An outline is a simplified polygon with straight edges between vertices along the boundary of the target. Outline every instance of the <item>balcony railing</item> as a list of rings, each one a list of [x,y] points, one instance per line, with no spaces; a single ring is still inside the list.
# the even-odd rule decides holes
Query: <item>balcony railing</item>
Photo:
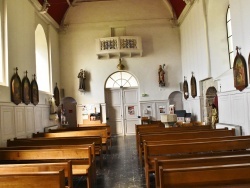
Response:
[[[102,38],[96,39],[96,50],[98,59],[104,59],[130,57],[141,57],[142,55],[142,47],[141,38],[137,36],[122,36],[120,37],[112,37]]]

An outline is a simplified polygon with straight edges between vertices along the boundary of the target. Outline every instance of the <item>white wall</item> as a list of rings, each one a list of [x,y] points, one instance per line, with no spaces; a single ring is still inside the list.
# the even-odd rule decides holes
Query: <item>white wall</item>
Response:
[[[36,73],[35,54],[35,28],[39,22],[44,28],[46,34],[47,40],[52,42],[51,48],[52,52],[51,55],[52,69],[53,75],[52,77],[53,89],[56,81],[60,85],[59,60],[59,44],[57,31],[49,26],[48,24],[37,15],[35,10],[29,0],[5,0],[7,11],[7,31],[8,35],[7,38],[8,48],[6,49],[8,56],[8,86],[0,86],[0,115],[1,119],[0,124],[0,145],[4,146],[7,139],[12,139],[15,137],[24,137],[31,136],[32,133],[39,131],[43,131],[44,127],[53,124],[54,122],[49,121],[49,107],[48,100],[51,96],[52,93],[39,92],[39,103],[36,107],[32,104],[27,105],[23,104],[16,105],[11,102],[9,82],[10,82],[11,78],[15,72],[15,67],[18,67],[18,73],[21,79],[24,77],[26,69],[28,72],[28,77],[31,82],[32,78],[32,75]]]
[[[244,0],[208,0],[204,1],[196,1],[182,24],[180,28],[181,35],[182,55],[183,76],[188,73],[195,66],[201,73],[195,77],[197,81],[199,81],[211,76],[216,81],[215,85],[217,84],[219,100],[219,122],[238,125],[242,126],[243,130],[243,134],[249,134],[249,109],[248,105],[250,100],[249,95],[249,87],[242,92],[236,91],[234,87],[233,72],[229,65],[229,60],[227,52],[226,31],[226,13],[229,3],[231,8],[232,26],[234,50],[237,46],[241,47],[241,52],[247,62],[250,49],[250,45],[249,41],[250,35],[249,31],[250,27],[249,18],[250,14],[249,11],[250,1]],[[197,100],[196,104],[187,105],[192,102],[187,101],[186,107],[190,106],[190,111],[197,111],[201,105]],[[205,12],[197,11],[200,10],[205,10]],[[206,41],[206,31],[208,38]],[[207,51],[205,46],[209,47]],[[211,68],[211,74],[208,73]],[[202,63],[199,62],[202,58]]]
[[[201,121],[200,102],[200,85],[199,81],[206,78],[210,77],[210,66],[208,54],[207,29],[204,9],[203,8],[203,1],[195,1],[189,12],[180,27],[181,39],[181,47],[182,69],[182,77],[181,81],[184,82],[184,75],[187,79],[189,90],[189,97],[187,100],[183,100],[184,104],[184,108],[188,113],[192,113],[193,120]],[[197,97],[192,98],[191,93],[191,83],[192,71],[196,79],[197,93]]]
[[[179,90],[179,83],[181,79],[181,69],[180,48],[179,33],[178,28],[173,28],[169,25],[168,21],[164,20],[157,23],[150,21],[140,21],[140,23],[131,25],[130,21],[123,23],[126,28],[126,34],[129,35],[142,37],[143,52],[143,57],[133,58],[127,58],[123,59],[123,63],[125,66],[127,71],[134,75],[138,80],[140,93],[144,93],[148,94],[148,97],[139,98],[141,101],[150,100],[166,100],[171,92],[175,90]],[[97,60],[95,49],[95,39],[105,37],[110,32],[110,28],[106,24],[100,23],[96,23],[94,24],[81,24],[69,25],[65,33],[61,33],[60,37],[61,51],[61,78],[62,86],[65,90],[65,96],[71,96],[76,99],[78,104],[101,103],[105,103],[104,91],[105,81],[113,72],[118,71],[116,67],[119,62],[118,59]],[[77,75],[81,68],[87,71],[87,77],[85,81],[86,85],[86,91],[84,95],[78,91],[78,80]],[[158,67],[163,64],[166,65],[165,69],[166,73],[165,75],[167,86],[162,88],[158,87]]]

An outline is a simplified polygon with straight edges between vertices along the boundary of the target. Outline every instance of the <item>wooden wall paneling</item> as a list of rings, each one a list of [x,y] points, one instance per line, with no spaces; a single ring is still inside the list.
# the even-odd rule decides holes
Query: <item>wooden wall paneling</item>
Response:
[[[26,133],[29,135],[33,135],[31,134],[35,132],[35,128],[34,113],[34,107],[26,107],[25,110],[26,127]]]
[[[15,120],[15,136],[20,138],[21,137],[26,137],[26,124],[25,113],[25,109],[26,108],[17,106],[15,107],[14,108],[15,116],[14,114]]]
[[[140,111],[141,117],[149,117],[150,115],[151,120],[157,120],[155,113],[155,102],[140,102]]]
[[[49,118],[49,114],[50,110],[49,107],[42,107],[42,130],[45,126],[46,127],[50,125]]]
[[[135,124],[138,124],[138,120],[131,120],[133,121],[129,120],[128,122],[125,118],[124,124],[125,122],[125,131],[126,135],[135,135]]]
[[[246,114],[247,110],[246,99],[247,101],[246,95],[245,93],[241,93],[239,94],[235,94],[231,96],[232,106],[231,110],[232,114],[232,124],[238,125],[242,126],[242,131],[244,136],[246,134],[247,130],[246,125],[247,127],[247,119],[248,115]]]
[[[232,122],[232,109],[231,100],[229,95],[220,95],[218,99],[219,109],[218,108],[219,112],[219,122],[222,123],[226,123],[231,124]]]
[[[101,118],[102,122],[103,123],[107,123],[106,117],[107,119],[106,113],[107,115],[106,107],[106,103],[101,103],[101,110],[102,120]]]
[[[34,119],[35,125],[35,132],[39,132],[43,131],[42,122],[42,110],[39,106],[35,106],[37,107],[34,107],[34,113],[35,121]]]
[[[250,112],[250,93],[249,91],[246,95],[248,96],[246,96],[247,98],[247,112],[246,110],[247,116],[246,114],[247,120],[246,119],[247,124],[246,122],[247,125],[246,127],[247,131],[247,134],[250,134],[250,114],[249,116]]]
[[[161,114],[165,114],[169,113],[169,106],[168,101],[156,101],[155,104],[156,120],[161,120]]]
[[[1,114],[1,146],[6,146],[6,141],[7,139],[11,139],[15,137],[15,130],[14,113],[14,107],[6,106],[1,106],[0,112]]]

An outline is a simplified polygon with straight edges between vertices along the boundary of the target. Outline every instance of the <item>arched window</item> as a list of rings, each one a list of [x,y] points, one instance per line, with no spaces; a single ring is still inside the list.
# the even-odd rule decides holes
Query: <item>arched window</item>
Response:
[[[43,27],[39,24],[36,29],[35,34],[35,38],[36,56],[36,76],[39,89],[39,90],[47,92],[50,92],[50,84],[49,80],[50,80],[49,68],[49,64],[48,47],[46,38],[45,33]]]
[[[137,87],[138,85],[138,83],[134,76],[133,77],[130,73],[122,71],[121,72],[117,72],[112,74],[107,80],[106,82],[106,86],[104,87],[109,88],[115,88],[132,87]]]
[[[7,57],[8,51],[7,42],[6,38],[8,38],[7,35],[8,34],[7,29],[7,23],[6,18],[7,20],[7,16],[6,5],[5,7],[3,3],[0,3],[0,85],[8,85],[8,55]]]
[[[228,6],[226,18],[227,35],[228,46],[228,50],[229,58],[230,68],[234,67],[233,66],[234,60],[234,56],[233,41],[232,28],[231,23],[231,19],[230,6]]]

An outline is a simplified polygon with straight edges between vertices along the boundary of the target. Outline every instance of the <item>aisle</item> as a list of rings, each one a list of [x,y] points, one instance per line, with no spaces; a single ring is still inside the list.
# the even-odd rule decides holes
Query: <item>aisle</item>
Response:
[[[123,137],[124,136],[116,137],[112,138],[112,142],[111,153],[104,156],[103,170],[98,168],[97,175],[96,188],[145,188],[146,186],[145,182],[144,169],[139,163],[136,151],[135,135],[131,136],[127,136]],[[74,187],[84,187],[83,184],[85,185],[87,181],[82,181],[78,183],[74,182]],[[79,185],[75,186],[75,183]]]

